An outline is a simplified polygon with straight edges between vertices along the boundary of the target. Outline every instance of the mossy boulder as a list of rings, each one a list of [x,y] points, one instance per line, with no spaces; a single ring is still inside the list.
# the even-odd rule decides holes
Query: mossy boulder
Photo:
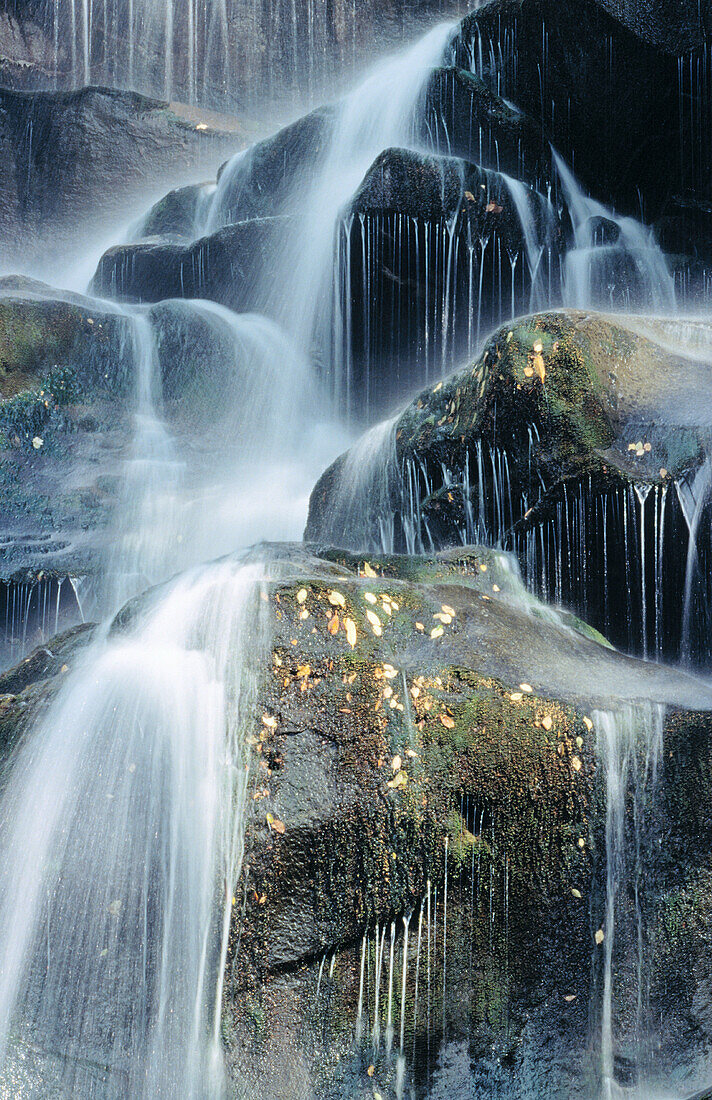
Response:
[[[571,605],[605,634],[636,648],[667,636],[673,647],[680,642],[680,589],[684,583],[687,527],[700,490],[692,488],[710,446],[710,431],[705,412],[712,393],[703,354],[708,331],[704,323],[622,318],[569,310],[529,316],[500,328],[487,343],[479,361],[421,393],[381,434],[379,445],[368,446],[368,437],[326,471],[312,493],[306,538],[365,546],[382,545],[383,531],[390,530],[396,547],[437,548],[482,537],[515,549],[528,579],[548,595]],[[662,631],[655,591],[641,583],[631,597],[610,595],[626,582],[626,560],[640,573],[661,558],[665,554],[666,630]],[[575,531],[590,531],[585,547],[588,570]],[[643,548],[635,527],[643,513]],[[615,621],[623,607],[626,621]]]
[[[258,1098],[310,1096],[324,1098],[372,1096],[373,1088],[395,1088],[399,1025],[403,1011],[405,1075],[427,1096],[437,1100],[456,1066],[458,1088],[473,1090],[495,1076],[508,1096],[579,1096],[596,1083],[595,1043],[589,1051],[589,1019],[597,1020],[603,953],[595,938],[604,914],[605,799],[596,710],[666,705],[660,820],[679,838],[662,859],[653,845],[652,874],[661,882],[684,844],[705,867],[709,801],[698,796],[710,781],[712,695],[707,685],[681,673],[628,659],[588,636],[579,623],[567,622],[524,592],[504,555],[477,546],[435,557],[361,556],[334,549],[272,547],[268,553],[281,564],[263,591],[272,639],[246,736],[250,757],[244,864],[235,894],[223,1012],[223,1041],[234,1091],[248,1080]],[[90,631],[51,642],[0,681],[3,736],[9,746],[43,711],[90,637]],[[684,816],[667,807],[672,797],[696,800],[699,827],[685,834]],[[139,597],[116,619],[112,632],[131,632],[147,597]],[[380,1013],[375,1014],[375,964],[382,963]],[[410,945],[404,998],[401,981],[406,926]],[[391,1011],[387,994],[391,936],[393,955]],[[650,750],[642,718],[639,751]],[[689,770],[693,743],[699,779]],[[286,1059],[292,1068],[288,1081],[279,1077]],[[415,996],[415,965],[419,965],[420,999]]]

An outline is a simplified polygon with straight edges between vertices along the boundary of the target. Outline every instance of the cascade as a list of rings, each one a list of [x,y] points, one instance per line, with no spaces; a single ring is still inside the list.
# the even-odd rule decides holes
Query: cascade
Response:
[[[644,881],[644,863],[650,843],[646,828],[654,812],[654,798],[658,769],[662,752],[664,707],[640,702],[618,712],[594,711],[593,716],[606,793],[605,852],[605,900],[603,925],[597,935],[603,954],[601,1033],[601,1071],[604,1100],[611,1100],[629,1093],[617,1085],[614,1065],[616,1044],[615,1009],[616,954],[619,940],[627,933],[637,955],[638,990],[634,1010],[633,1032],[628,1042],[635,1045],[636,1072],[644,1070],[645,1052],[643,1045],[646,1022],[643,1017],[645,997],[643,982],[645,958],[641,885]],[[629,901],[623,897],[627,884],[632,884],[633,894],[632,913],[628,913]],[[625,807],[632,788],[634,805],[632,823]],[[633,923],[633,930],[624,927]]]
[[[431,70],[458,61],[451,25],[441,23],[406,51],[382,63],[329,113],[319,161],[294,184],[252,288],[260,312],[237,313],[210,301],[170,298],[151,305],[103,304],[126,321],[124,356],[132,369],[131,425],[115,512],[103,540],[103,588],[94,602],[103,624],[20,741],[0,793],[0,1091],[9,1094],[31,1072],[44,1092],[72,1096],[221,1100],[227,1088],[221,1020],[252,778],[250,751],[272,662],[271,583],[306,575],[273,545],[245,552],[250,542],[298,536],[310,486],[358,424],[414,383],[415,370],[378,389],[402,332],[433,395],[444,386],[440,376],[477,351],[489,328],[527,308],[677,309],[675,285],[651,230],[586,196],[562,158],[553,153],[573,236],[558,279],[560,214],[531,181],[500,173],[521,230],[517,245],[467,222],[464,161],[440,169],[444,216],[430,219],[395,210],[359,211],[354,196],[379,155],[394,147],[424,155],[452,136],[423,105]],[[605,803],[602,899],[593,892],[589,912],[598,922],[593,968],[600,1005],[593,1027],[600,1100],[644,1095],[655,1039],[648,1011],[647,872],[663,757],[664,705],[637,697],[647,686],[656,700],[674,680],[650,661],[680,654],[690,664],[709,650],[706,524],[712,473],[709,457],[691,474],[608,487],[563,482],[538,528],[520,524],[551,489],[536,466],[541,440],[534,424],[521,425],[521,455],[498,436],[498,408],[490,437],[400,459],[399,413],[370,427],[330,470],[331,504],[314,541],[379,554],[430,555],[443,544],[486,544],[465,612],[449,609],[447,559],[440,559],[421,591],[452,630],[435,658],[434,713],[415,722],[416,692],[408,687],[419,630],[435,655],[444,630],[410,623],[408,602],[389,604],[388,659],[399,662],[407,731],[389,746],[382,712],[369,752],[385,770],[394,750],[410,758],[396,776],[420,815],[411,833],[404,790],[375,781],[387,829],[404,821],[401,849],[424,845],[420,879],[408,873],[407,852],[384,849],[391,892],[365,902],[350,936],[353,964],[342,966],[326,918],[304,933],[303,956],[274,968],[287,985],[309,969],[309,1014],[330,1012],[335,987],[352,985],[356,1056],[401,1099],[407,1094],[411,1035],[413,1076],[446,1091],[448,1059],[460,1038],[462,1065],[475,1059],[457,1032],[455,1002],[476,990],[480,1045],[503,1017],[509,1046],[498,1051],[496,1092],[519,1056],[509,1034],[509,996],[523,976],[510,970],[523,883],[536,892],[487,792],[488,767],[506,787],[503,751],[522,724],[547,762],[539,774],[524,761],[516,790],[537,826],[538,859],[560,842],[573,868],[585,841],[572,828],[586,770],[564,737],[592,727],[582,715],[584,685],[557,699],[545,676],[517,690],[504,643],[468,698],[467,663],[489,615],[556,628],[566,668],[595,645],[565,609],[541,606],[533,590],[596,621],[613,641],[647,658],[639,665],[599,645],[617,673],[594,691],[617,691],[623,701],[591,710]],[[265,5],[227,0],[51,0],[53,33],[78,86],[109,72],[194,102],[233,97],[238,84],[231,37],[236,11],[261,27]],[[38,575],[6,587],[5,616],[11,658],[58,629],[67,601],[83,612],[70,575]],[[274,81],[304,77],[308,99],[324,78],[331,17],[325,5],[278,0],[265,8],[274,37],[283,26],[294,66]],[[196,200],[193,236],[214,234],[235,221],[258,147],[239,152]],[[492,730],[490,695],[504,716],[491,756],[456,792],[433,841],[427,812],[464,740],[472,753]],[[355,638],[381,639],[381,621],[371,637],[339,591],[329,590],[327,628],[359,675]],[[472,72],[495,74],[501,92],[516,58],[515,41],[477,38],[468,43]],[[699,367],[710,363],[709,322],[644,321],[670,347],[682,340]],[[699,77],[704,86],[691,104],[692,176],[699,177],[708,78],[680,66],[681,99]],[[329,655],[319,675],[310,664],[296,666],[303,708],[286,738],[307,734],[309,698],[334,667]],[[566,765],[564,830],[555,834],[545,799]],[[314,731],[314,741],[337,758],[356,725]],[[362,578],[389,578],[388,565],[358,562],[345,587],[360,600]],[[269,814],[261,819],[269,862],[286,825]],[[305,834],[324,793],[302,778]],[[681,533],[687,541],[683,584],[668,574]],[[317,598],[298,613],[309,643],[317,632]],[[439,512],[443,500],[461,503],[444,539]],[[127,56],[112,60],[101,51],[119,32]],[[680,699],[707,699],[691,678],[683,676]],[[425,759],[430,748],[443,762],[430,788]],[[339,558],[324,556],[328,578],[348,575]],[[621,962],[636,972],[636,990],[623,990]],[[444,202],[447,172],[458,182],[452,210]],[[453,407],[424,426],[432,434],[456,414]],[[469,929],[469,959],[462,967],[462,927]],[[355,7],[340,30],[355,37]],[[636,1085],[621,1084],[623,1060]]]
[[[81,1096],[96,1088],[101,1094],[172,1098],[218,1096],[220,1089],[219,1027],[222,977],[233,891],[242,858],[242,812],[248,776],[246,738],[266,638],[260,588],[265,572],[260,563],[228,561],[189,572],[135,612],[135,620],[101,640],[71,678],[16,760],[0,813],[2,840],[2,936],[0,942],[0,1044],[6,1081],[12,1080],[24,1048],[40,1050],[44,1079]]]
[[[559,154],[552,150],[553,159],[561,181],[573,227],[573,243],[566,255],[563,274],[563,304],[581,308],[628,309],[658,312],[675,309],[674,281],[652,232],[631,217],[621,217],[584,194],[573,174]]]

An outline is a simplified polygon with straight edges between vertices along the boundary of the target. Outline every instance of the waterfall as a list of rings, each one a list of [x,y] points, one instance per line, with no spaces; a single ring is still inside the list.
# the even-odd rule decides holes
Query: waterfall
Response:
[[[260,564],[229,561],[196,569],[144,604],[127,627],[100,642],[68,681],[21,751],[0,809],[2,903],[0,907],[0,1043],[6,1079],[13,1080],[26,1048],[40,1052],[46,1088],[52,1081],[78,1095],[90,1095],[200,1100],[221,1095],[219,1025],[222,975],[233,890],[241,865],[243,808],[247,779],[246,743],[259,671],[266,653],[265,603],[258,598],[265,574]]]
[[[332,332],[343,324],[332,312],[340,308],[339,296],[333,293],[334,250],[338,226],[354,193],[378,155],[389,147],[414,145],[419,109],[432,68],[442,63],[455,26],[440,24],[405,51],[380,63],[338,106],[330,125],[326,148],[317,166],[301,184],[301,193],[290,195],[290,212],[293,216],[293,227],[286,226],[272,262],[262,276],[261,310],[275,319],[291,335],[298,350],[322,364],[331,362]],[[224,172],[206,215],[205,227],[216,228],[228,212],[226,192],[239,190],[241,173],[250,171],[250,154],[238,154]],[[349,382],[339,377],[345,366],[337,361],[332,367],[334,388],[341,393]]]
[[[617,711],[594,711],[592,716],[604,779],[606,796],[605,849],[606,856],[605,913],[602,927],[596,932],[595,941],[602,951],[601,1071],[604,1100],[612,1100],[628,1093],[616,1085],[614,1059],[616,1041],[615,1022],[615,951],[626,920],[635,926],[625,930],[635,944],[638,982],[634,1034],[637,1062],[641,1062],[644,1001],[643,977],[645,958],[642,902],[643,862],[646,856],[646,826],[653,812],[653,801],[663,743],[664,706],[642,701],[630,704]],[[625,896],[626,888],[632,891],[632,914],[627,913],[630,902]],[[632,822],[627,812],[627,804],[632,792],[633,804]]]
[[[120,498],[116,508],[110,533],[106,567],[105,596],[99,603],[103,610],[116,610],[133,595],[165,577],[179,534],[179,510],[178,497],[182,476],[182,465],[173,440],[162,416],[162,391],[155,331],[146,312],[135,309],[124,311],[129,323],[130,345],[127,352],[134,374],[134,413],[130,455],[124,464]]]
[[[566,254],[563,278],[563,304],[580,308],[616,308],[659,311],[675,309],[674,281],[652,231],[631,217],[622,217],[584,194],[573,174],[561,157],[552,149],[553,160],[560,178],[573,226],[573,244]]]

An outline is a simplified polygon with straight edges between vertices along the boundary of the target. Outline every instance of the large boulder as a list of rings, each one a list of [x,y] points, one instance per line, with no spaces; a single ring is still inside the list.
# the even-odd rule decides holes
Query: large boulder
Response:
[[[156,192],[162,178],[175,184],[213,173],[228,152],[245,143],[246,133],[238,121],[130,93],[88,87],[75,92],[23,93],[0,88],[0,147],[3,151],[0,179],[0,223],[3,267],[7,270],[12,262],[46,267],[61,258],[65,268],[67,249],[76,254],[75,235],[80,227],[83,235],[106,237],[106,224],[118,226],[134,218],[136,208]]]
[[[700,1003],[704,943],[712,927],[707,905],[688,928],[685,917],[709,868],[712,696],[708,686],[678,672],[624,658],[575,619],[563,619],[527,595],[505,555],[477,547],[421,559],[273,546],[281,565],[264,593],[272,640],[246,736],[252,760],[243,870],[235,894],[223,1007],[223,1039],[234,1093],[247,1085],[258,1100],[371,1096],[411,1079],[429,1100],[450,1096],[580,1097],[598,1085],[600,997],[606,954],[597,934],[605,918],[606,729],[612,721],[631,750],[652,763],[659,734],[666,749],[657,763],[659,783],[630,771],[631,795],[651,832],[641,833],[635,910],[624,893],[616,910],[617,985],[612,1007],[616,1081],[624,1085],[644,1060],[628,1025],[638,993],[635,962],[639,934],[675,933],[669,950],[650,952],[651,1011],[670,1061],[651,1061],[669,1080],[691,1073],[711,1030]],[[91,634],[57,640],[0,679],[0,729],[8,746],[27,730],[72,670]],[[131,632],[144,604],[141,597],[116,618],[113,634]],[[673,886],[673,870],[683,866],[686,886]],[[402,985],[405,924],[410,944]],[[684,960],[696,960],[695,974],[684,974]]]
[[[390,544],[413,550],[484,538],[515,548],[529,582],[550,598],[572,605],[618,643],[646,653],[664,647],[677,654],[681,643],[703,655],[707,653],[707,539],[699,519],[707,501],[709,425],[704,411],[710,402],[709,327],[703,322],[677,323],[563,311],[526,317],[495,332],[477,362],[420,394],[403,413],[333,464],[313,491],[306,537],[363,546]],[[696,547],[702,565],[687,548],[690,528],[701,533]]]

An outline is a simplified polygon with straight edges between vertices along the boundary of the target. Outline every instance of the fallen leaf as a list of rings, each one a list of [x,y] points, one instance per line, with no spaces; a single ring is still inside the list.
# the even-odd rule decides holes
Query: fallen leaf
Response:
[[[369,1066],[367,1070],[367,1074],[369,1077],[373,1077],[375,1072],[375,1068],[374,1065],[369,1065]]]
[[[440,720],[444,727],[448,729],[453,729],[455,725],[455,722],[453,718],[447,715],[441,715]]]
[[[356,643],[357,637],[356,624],[349,618],[344,618],[344,626],[348,643],[353,648]]]
[[[584,724],[589,731],[592,731],[593,725],[592,720],[588,717],[584,715],[583,720]]]
[[[366,592],[364,595],[365,600],[374,606],[377,602],[377,598],[375,594],[371,592]]]
[[[267,714],[263,714],[262,719],[262,723],[267,727],[271,729],[275,729],[278,723],[276,718]]]
[[[327,623],[327,629],[330,634],[333,635],[337,634],[339,627],[339,618],[337,613],[334,613]]]
[[[371,610],[366,610],[366,617],[372,627],[381,629],[381,622],[378,616],[375,612]]]
[[[503,212],[503,207],[499,205],[493,201],[490,201],[485,208],[486,212],[490,213],[499,214]]]
[[[580,899],[582,898],[582,894],[581,893],[578,889],[572,888],[571,892],[574,898]]]
[[[604,933],[602,929],[596,931],[594,938],[596,944],[599,945],[603,943],[604,939]]]
[[[309,677],[311,670],[309,663],[297,666],[297,678],[299,679]]]
[[[433,628],[430,632],[430,637],[434,639],[441,637],[444,633],[444,628],[441,626]]]
[[[442,612],[446,614],[454,617],[456,614],[455,609],[448,605],[443,604],[441,607]]]
[[[296,599],[299,604],[303,604],[306,600],[307,596],[307,590],[303,588],[298,591]]]
[[[550,731],[553,725],[553,720],[548,714],[542,718],[541,723],[545,730]]]
[[[363,572],[366,577],[370,577],[372,578],[377,576],[376,570],[375,572],[368,562],[364,562],[364,568]]]
[[[532,693],[533,689],[528,683],[520,683],[520,689],[525,693]]]
[[[345,597],[338,591],[333,590],[328,593],[328,598],[331,605],[345,607]]]
[[[469,202],[474,202],[475,198],[472,192],[468,190],[467,189],[464,193],[464,195],[465,199]]]
[[[401,770],[402,765],[402,761],[400,755],[395,755],[392,760],[391,764],[393,772],[395,773]]]
[[[514,702],[518,702],[522,700],[523,696],[522,692],[514,692],[509,694],[510,700]]]
[[[582,765],[581,760],[576,756],[572,756],[571,763],[572,767],[575,772],[580,772]]]

